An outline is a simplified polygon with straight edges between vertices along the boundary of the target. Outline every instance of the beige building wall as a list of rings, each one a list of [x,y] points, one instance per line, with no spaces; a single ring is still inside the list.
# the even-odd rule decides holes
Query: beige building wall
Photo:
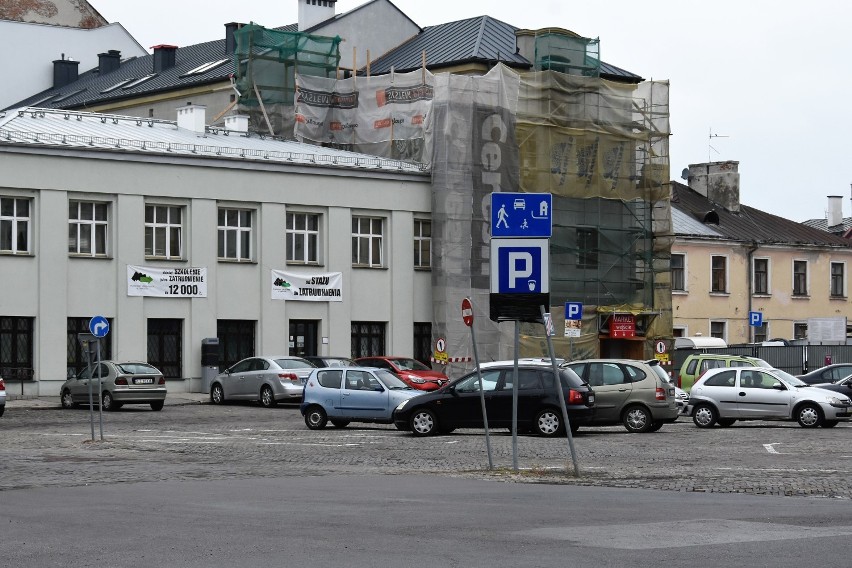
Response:
[[[711,322],[724,322],[725,332],[723,338],[730,344],[753,342],[752,329],[748,323],[748,311],[760,311],[767,326],[767,338],[795,339],[794,330],[796,324],[806,324],[809,317],[846,317],[852,319],[852,309],[848,300],[850,270],[852,266],[852,251],[814,247],[773,246],[759,247],[752,254],[750,263],[748,248],[740,243],[689,240],[681,238],[676,240],[672,248],[672,254],[685,254],[684,291],[672,291],[675,335],[711,335]],[[768,294],[752,294],[749,304],[749,287],[753,274],[754,259],[768,259]],[[711,292],[711,259],[714,255],[727,258],[727,293]],[[807,265],[807,294],[793,295],[793,261],[805,261]],[[831,263],[841,263],[844,268],[844,291],[842,296],[834,297],[830,295]]]

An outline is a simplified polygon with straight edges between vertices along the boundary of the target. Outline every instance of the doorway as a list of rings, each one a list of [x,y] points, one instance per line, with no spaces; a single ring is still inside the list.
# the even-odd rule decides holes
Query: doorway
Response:
[[[646,358],[644,354],[645,341],[644,337],[632,339],[601,339],[600,344],[601,354],[601,358],[632,359],[644,360]]]
[[[289,355],[294,356],[314,356],[318,355],[318,346],[319,320],[290,320],[289,327]]]

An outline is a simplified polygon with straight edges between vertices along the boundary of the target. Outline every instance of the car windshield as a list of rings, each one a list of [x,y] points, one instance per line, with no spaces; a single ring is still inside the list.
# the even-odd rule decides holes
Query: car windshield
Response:
[[[782,379],[788,384],[795,387],[810,386],[804,382],[792,375],[784,371],[775,369],[773,372],[777,377]]]
[[[382,369],[374,371],[389,390],[410,390],[409,386],[389,371]]]
[[[398,359],[392,359],[391,361],[398,367],[403,370],[416,370],[420,371],[427,370],[431,370],[427,366],[420,362],[414,359],[404,358]]]
[[[276,359],[275,361],[277,365],[283,369],[296,369],[313,368],[316,366],[306,360],[300,359]]]
[[[142,363],[122,363],[115,366],[124,374],[160,374],[160,371],[153,366]]]
[[[761,359],[757,358],[752,358],[755,362],[755,366],[762,367],[771,368],[774,367],[767,362]]]

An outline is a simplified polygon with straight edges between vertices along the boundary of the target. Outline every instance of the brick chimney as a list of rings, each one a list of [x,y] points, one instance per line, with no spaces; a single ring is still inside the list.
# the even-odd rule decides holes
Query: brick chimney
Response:
[[[153,73],[160,73],[174,66],[176,62],[176,54],[177,46],[171,45],[158,45],[153,47],[154,52],[153,57]]]
[[[706,197],[712,202],[732,212],[740,212],[740,201],[739,197],[740,191],[740,179],[738,171],[738,162],[734,161],[689,164],[688,184],[691,189]]]
[[[297,0],[298,4],[298,31],[304,31],[335,16],[335,8],[336,0]]]
[[[119,50],[108,50],[107,52],[98,54],[99,62],[98,68],[100,75],[104,75],[113,71],[117,70],[120,66],[121,59]]]
[[[63,87],[78,80],[78,70],[79,62],[69,59],[65,59],[64,52],[61,59],[53,61],[54,68],[53,71],[53,88],[56,89]]]
[[[843,223],[842,210],[842,204],[843,196],[828,196],[827,224],[828,228],[840,225]]]

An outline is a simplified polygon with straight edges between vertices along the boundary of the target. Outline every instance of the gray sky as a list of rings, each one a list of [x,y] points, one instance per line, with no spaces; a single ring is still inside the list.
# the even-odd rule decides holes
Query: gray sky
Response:
[[[852,34],[847,30],[852,19],[852,4],[839,0],[716,0],[710,3],[687,0],[586,0],[393,0],[395,5],[422,27],[485,14],[520,28],[563,27],[590,38],[600,38],[601,59],[649,79],[670,80],[671,146],[671,177],[677,180],[687,164],[723,160],[739,161],[742,203],[796,221],[825,217],[828,195],[843,195],[843,216],[851,216],[852,135],[852,71]],[[273,27],[297,22],[297,0],[144,0],[89,0],[108,21],[121,23],[145,48],[164,43],[183,46],[217,39],[224,34],[224,23],[235,21]],[[338,0],[337,13],[353,9],[368,0]]]

